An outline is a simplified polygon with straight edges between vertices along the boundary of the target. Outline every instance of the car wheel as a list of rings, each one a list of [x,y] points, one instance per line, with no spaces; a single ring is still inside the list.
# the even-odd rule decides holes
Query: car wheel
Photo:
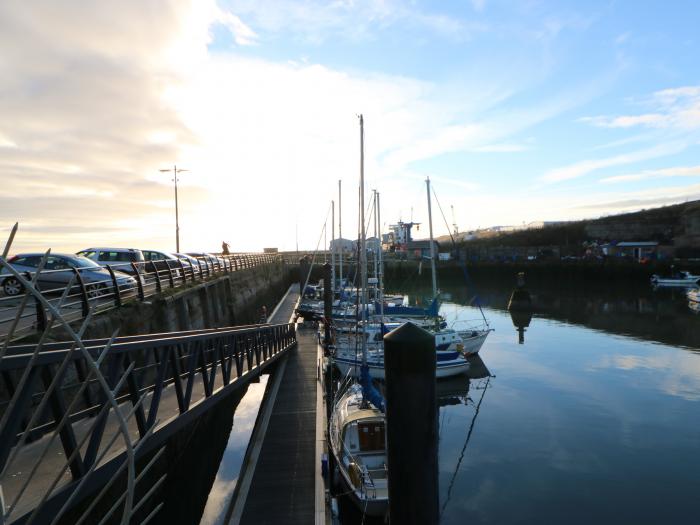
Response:
[[[90,284],[86,285],[86,293],[89,299],[95,299],[101,297],[104,293],[105,285],[98,283],[94,284]]]
[[[24,287],[19,281],[16,277],[12,276],[5,279],[3,283],[3,290],[7,296],[16,296],[24,292]]]

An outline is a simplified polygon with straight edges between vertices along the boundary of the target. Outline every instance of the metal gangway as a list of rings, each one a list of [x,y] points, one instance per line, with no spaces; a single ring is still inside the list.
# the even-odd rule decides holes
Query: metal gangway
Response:
[[[79,330],[70,330],[71,341],[45,344],[42,337],[36,344],[0,347],[0,524],[105,523],[118,517],[121,523],[147,523],[161,508],[156,495],[166,475],[153,479],[154,465],[161,460],[166,440],[235,390],[246,385],[297,344],[294,324],[259,325],[82,341],[81,336],[90,316]],[[50,327],[60,316],[60,312],[51,312]]]

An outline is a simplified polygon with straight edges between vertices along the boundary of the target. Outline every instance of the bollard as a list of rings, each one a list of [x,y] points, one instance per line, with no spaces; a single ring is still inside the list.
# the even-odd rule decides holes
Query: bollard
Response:
[[[507,308],[510,311],[521,310],[529,310],[532,306],[530,293],[525,287],[525,276],[524,272],[519,272],[517,275],[517,284],[515,289],[512,293]]]
[[[332,303],[333,299],[332,292],[332,279],[331,275],[332,273],[331,266],[328,262],[323,265],[323,279],[324,319],[324,353],[327,354],[331,338],[331,334],[330,330],[332,317]]]
[[[389,501],[389,519],[392,524],[435,524],[439,523],[438,478],[438,415],[436,399],[436,364],[435,339],[433,335],[411,323],[407,322],[384,337],[386,397],[386,424]]]

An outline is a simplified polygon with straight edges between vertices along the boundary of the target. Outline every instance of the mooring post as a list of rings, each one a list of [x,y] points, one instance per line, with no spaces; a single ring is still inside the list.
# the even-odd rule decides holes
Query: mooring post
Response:
[[[530,292],[525,287],[525,273],[520,271],[517,275],[516,287],[513,291],[510,298],[507,308],[509,311],[520,310],[528,310],[532,308]]]
[[[392,524],[435,524],[439,523],[438,466],[438,415],[436,399],[436,356],[434,335],[408,321],[384,337],[386,396],[386,423],[389,501],[389,519]]]
[[[323,284],[324,314],[324,353],[328,353],[328,348],[331,338],[330,329],[332,317],[332,302],[333,298],[332,291],[332,266],[328,263],[323,264]]]

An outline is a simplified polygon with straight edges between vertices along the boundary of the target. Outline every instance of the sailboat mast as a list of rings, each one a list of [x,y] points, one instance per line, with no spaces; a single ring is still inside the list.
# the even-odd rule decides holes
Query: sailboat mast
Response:
[[[380,196],[379,192],[375,192],[376,204],[376,209],[378,229],[379,247],[378,255],[379,265],[379,273],[378,277],[380,313],[381,322],[383,323],[384,309],[383,305],[384,301],[383,274],[383,265],[382,242],[381,224],[380,215]]]
[[[367,261],[366,246],[365,223],[365,216],[364,212],[365,208],[364,197],[364,129],[363,116],[360,115],[360,178],[360,189],[359,193],[360,209],[360,261],[361,283],[361,322],[362,360],[362,365],[367,367],[367,348],[366,333],[367,295]]]
[[[335,242],[335,203],[332,199],[331,203],[332,205],[332,228],[331,253],[331,283],[324,283],[324,285],[330,285],[331,289],[331,293],[333,293],[335,288],[335,247],[336,249]]]
[[[340,179],[338,182],[338,216],[339,256],[339,275],[341,298],[342,300],[343,286],[343,258],[342,233],[342,182]]]
[[[378,230],[377,215],[377,211],[376,190],[372,190],[372,197],[373,219],[373,236],[376,240],[378,237],[377,228]],[[378,294],[379,293],[378,286],[378,279],[379,265],[378,254],[376,250],[373,250],[374,278],[376,278],[377,286],[375,290],[375,295],[374,300],[376,301],[379,299]]]
[[[429,177],[426,178],[427,196],[428,205],[429,223],[430,245],[431,272],[432,274],[432,283],[433,299],[437,296],[437,292],[436,269],[434,248],[433,233],[432,219],[431,204],[430,181]]]

